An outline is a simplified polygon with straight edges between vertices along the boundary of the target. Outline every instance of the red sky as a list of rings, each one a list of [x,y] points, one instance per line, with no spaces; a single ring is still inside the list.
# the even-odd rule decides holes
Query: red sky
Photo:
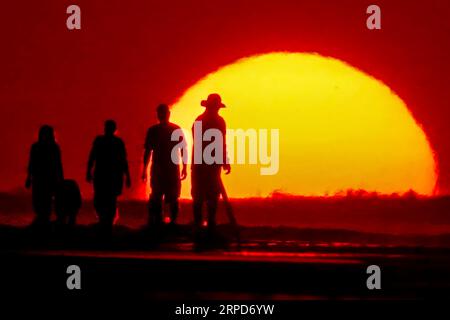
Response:
[[[276,51],[316,52],[343,60],[383,81],[405,101],[416,119],[423,127],[436,153],[439,167],[439,188],[442,193],[450,193],[450,130],[448,126],[450,93],[448,88],[450,45],[450,3],[446,0],[387,1],[335,0],[310,1],[292,0],[265,1],[261,0],[151,1],[142,0],[126,1],[81,0],[69,1],[36,1],[10,0],[2,3],[0,14],[0,31],[2,46],[0,53],[0,177],[0,191],[8,191],[23,185],[29,148],[40,125],[44,123],[54,124],[62,150],[66,176],[77,179],[84,190],[88,190],[84,178],[88,150],[95,135],[101,132],[103,120],[113,117],[117,120],[121,135],[127,144],[135,187],[138,181],[144,135],[147,127],[154,122],[154,107],[160,102],[172,103],[188,88],[204,75],[239,58],[255,54]],[[365,26],[367,5],[377,3],[382,8],[382,31],[368,31]],[[82,31],[69,31],[66,27],[66,6],[77,3],[82,9]]]

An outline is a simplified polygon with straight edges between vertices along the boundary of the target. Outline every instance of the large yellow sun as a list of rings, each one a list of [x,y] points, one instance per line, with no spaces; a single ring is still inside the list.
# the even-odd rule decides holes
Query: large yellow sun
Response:
[[[276,190],[287,193],[312,196],[331,195],[351,189],[373,191],[384,194],[401,193],[412,189],[421,194],[432,195],[436,182],[436,167],[432,150],[422,129],[415,121],[402,100],[380,81],[339,60],[314,54],[296,53],[271,53],[242,59],[209,74],[194,85],[172,106],[172,120],[186,130],[186,134],[191,137],[190,129],[195,118],[204,110],[199,102],[213,92],[219,93],[227,107],[220,112],[230,129],[279,129],[279,169],[275,175],[261,175],[262,164],[234,164],[230,175],[223,178],[230,196],[235,197],[266,196]],[[182,197],[190,197],[190,180],[183,184]]]

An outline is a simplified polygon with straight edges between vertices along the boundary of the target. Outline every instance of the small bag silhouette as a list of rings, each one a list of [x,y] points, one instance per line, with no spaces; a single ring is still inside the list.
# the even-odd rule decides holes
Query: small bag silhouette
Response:
[[[76,181],[72,180],[63,180],[63,182],[58,186],[55,197],[55,206],[57,218],[57,222],[62,225],[74,226],[76,222],[76,217],[81,207],[82,200],[80,190],[78,185]]]

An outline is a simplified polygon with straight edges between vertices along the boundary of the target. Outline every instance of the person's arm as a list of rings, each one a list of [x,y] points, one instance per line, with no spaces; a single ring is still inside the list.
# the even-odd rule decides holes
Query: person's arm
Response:
[[[76,185],[75,192],[75,206],[78,212],[80,209],[82,205],[82,199],[80,189],[79,190],[78,185]]]
[[[89,156],[87,167],[86,179],[88,183],[92,182],[92,169],[94,165],[96,158],[96,140],[95,140],[91,149]]]
[[[224,120],[223,123],[222,129],[223,143],[223,169],[225,170],[225,174],[229,174],[231,171],[231,167],[229,163],[229,160],[227,152],[226,137],[226,124]]]
[[[29,160],[28,165],[27,172],[27,176],[25,184],[25,186],[28,190],[31,186],[32,178],[32,168],[34,160],[33,161],[34,155],[33,157],[34,150],[33,152],[34,147],[32,146],[30,150]]]
[[[127,153],[125,145],[122,140],[122,144],[123,162],[123,167],[124,173],[126,180],[126,185],[129,189],[131,186],[131,179],[127,157]]]
[[[180,178],[181,180],[185,180],[187,176],[187,171],[188,153],[186,140],[184,134],[184,132],[181,137],[181,141],[182,143],[180,148],[180,152],[182,163],[182,169]]]
[[[142,176],[142,181],[146,182],[148,178],[147,175],[147,171],[149,164],[152,151],[152,140],[150,128],[147,132],[147,133],[144,145],[143,167]]]
[[[56,170],[57,183],[61,183],[63,181],[64,177],[62,161],[61,152],[60,148],[57,144],[56,149],[56,166],[57,166]]]

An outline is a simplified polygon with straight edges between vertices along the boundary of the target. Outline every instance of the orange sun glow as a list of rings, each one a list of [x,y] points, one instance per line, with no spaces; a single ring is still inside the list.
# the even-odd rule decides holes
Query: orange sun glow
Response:
[[[382,82],[339,60],[314,54],[298,53],[271,53],[242,59],[209,74],[187,90],[172,107],[172,122],[179,124],[185,130],[188,140],[192,141],[190,129],[196,116],[204,111],[199,102],[215,91],[219,93],[227,107],[220,111],[230,129],[279,129],[279,168],[275,175],[261,175],[260,170],[265,164],[232,164],[232,174],[223,178],[231,197],[267,196],[275,190],[292,194],[312,196],[333,195],[350,189],[372,191],[384,194],[402,193],[412,189],[421,194],[429,195],[434,192],[437,176],[433,152],[425,134],[413,118],[404,102]],[[190,197],[190,179],[183,183],[182,197]]]

